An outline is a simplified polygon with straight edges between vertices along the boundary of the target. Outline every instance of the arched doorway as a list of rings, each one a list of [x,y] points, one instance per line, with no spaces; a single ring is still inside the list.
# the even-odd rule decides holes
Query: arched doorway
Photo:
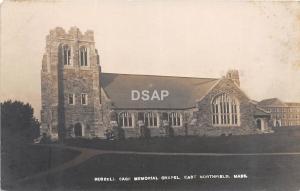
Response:
[[[77,123],[76,125],[75,123],[74,130],[75,137],[81,137],[83,133],[82,132],[82,125],[79,123]]]
[[[263,130],[262,129],[261,119],[257,119],[256,121],[256,125],[259,130]]]

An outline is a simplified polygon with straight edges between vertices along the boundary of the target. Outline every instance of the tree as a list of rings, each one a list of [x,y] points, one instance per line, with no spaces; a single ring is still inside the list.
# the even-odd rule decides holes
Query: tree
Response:
[[[34,139],[40,135],[39,128],[40,125],[37,119],[33,115],[33,109],[29,103],[25,104],[19,101],[13,101],[9,100],[4,102],[0,104],[1,110],[1,138],[3,146],[10,145],[20,145],[26,143],[33,143]]]

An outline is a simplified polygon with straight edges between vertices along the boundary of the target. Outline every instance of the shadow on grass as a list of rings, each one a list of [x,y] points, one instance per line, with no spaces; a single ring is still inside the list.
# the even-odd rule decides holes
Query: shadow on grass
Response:
[[[37,173],[42,172],[57,166],[66,162],[72,159],[77,156],[80,152],[67,149],[56,148],[44,146],[34,145],[29,145],[26,144],[22,145],[13,145],[8,148],[4,149],[2,147],[1,156],[2,154],[1,161],[1,180],[2,188],[5,188],[13,184],[19,179],[36,174]]]

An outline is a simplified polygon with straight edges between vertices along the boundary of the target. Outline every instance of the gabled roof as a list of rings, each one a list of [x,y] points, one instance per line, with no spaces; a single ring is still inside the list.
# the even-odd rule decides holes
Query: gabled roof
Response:
[[[114,108],[131,109],[183,109],[192,108],[196,106],[196,101],[207,95],[210,90],[219,82],[219,79],[209,78],[178,77],[168,76],[142,75],[125,74],[107,73],[101,73],[100,82],[104,90],[108,97],[112,101]],[[160,95],[160,90],[166,90],[169,92],[169,96],[165,97],[163,101],[160,101],[156,99],[152,101],[135,100],[131,100],[131,90],[137,90],[140,92],[143,90],[150,90],[150,98],[153,91],[157,90]]]
[[[254,116],[259,117],[261,117],[270,116],[270,112],[268,112],[262,109],[263,108],[256,107],[255,109]]]
[[[264,107],[283,107],[287,106],[286,104],[277,98],[269,98],[271,99],[266,99],[259,102],[258,105]]]

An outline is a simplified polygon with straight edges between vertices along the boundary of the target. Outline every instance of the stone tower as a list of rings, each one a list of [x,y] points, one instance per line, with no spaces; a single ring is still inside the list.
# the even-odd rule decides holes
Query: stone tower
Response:
[[[227,80],[228,79],[230,79],[238,86],[240,86],[239,74],[238,70],[229,70],[226,75]]]
[[[88,137],[103,136],[101,105],[101,92],[100,81],[101,69],[99,61],[99,56],[95,47],[94,36],[93,31],[86,31],[83,35],[77,27],[72,27],[67,33],[64,29],[57,27],[46,36],[46,51],[43,57],[41,75],[42,102],[41,119],[42,131],[50,134],[53,139],[57,138],[62,141],[64,138],[78,136]]]

